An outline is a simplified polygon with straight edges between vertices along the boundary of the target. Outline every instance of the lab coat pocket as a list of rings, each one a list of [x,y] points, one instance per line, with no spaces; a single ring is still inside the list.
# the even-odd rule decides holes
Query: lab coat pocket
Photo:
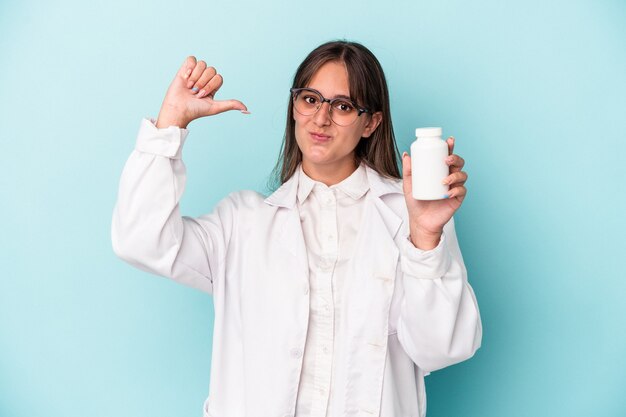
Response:
[[[387,333],[388,335],[397,333],[397,329],[394,323],[389,320],[390,310],[390,306],[395,283],[394,274],[392,273],[386,273],[375,273],[372,277],[371,281],[373,286],[372,290],[380,299],[383,304],[381,307],[380,317],[388,322],[387,329]]]
[[[398,251],[394,246],[383,246],[365,256],[358,257],[354,265],[349,294],[348,309],[353,328],[360,334],[364,336],[368,341],[377,340],[382,344],[388,334],[396,332],[395,326],[389,326],[389,318],[391,301],[394,290]]]

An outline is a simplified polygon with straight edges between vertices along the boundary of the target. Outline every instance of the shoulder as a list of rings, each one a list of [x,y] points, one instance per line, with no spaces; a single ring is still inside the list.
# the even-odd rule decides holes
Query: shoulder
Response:
[[[237,210],[256,210],[265,205],[264,202],[265,196],[257,191],[251,190],[239,190],[228,194],[228,195],[217,204],[222,205],[228,205]]]
[[[211,213],[201,216],[205,220],[213,218],[215,216],[223,222],[239,227],[248,224],[257,224],[265,221],[272,216],[267,209],[268,205],[264,203],[265,196],[258,192],[251,190],[241,190],[232,192],[220,200],[215,206]]]
[[[401,212],[402,208],[406,209],[403,190],[403,179],[401,178],[387,177],[368,167],[367,168],[368,179],[373,193],[381,198],[380,199],[397,212]]]
[[[398,178],[386,176],[380,173],[375,169],[363,163],[369,184],[373,191],[378,195],[384,195],[389,194],[402,193],[402,178]]]

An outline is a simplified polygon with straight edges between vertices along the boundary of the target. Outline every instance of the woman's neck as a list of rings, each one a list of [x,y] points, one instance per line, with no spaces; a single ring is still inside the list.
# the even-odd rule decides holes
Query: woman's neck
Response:
[[[321,182],[330,187],[331,186],[339,183],[351,175],[358,167],[358,165],[356,161],[350,164],[343,164],[341,167],[334,164],[320,165],[314,164],[310,164],[303,160],[302,164],[302,168],[306,175],[312,179]]]

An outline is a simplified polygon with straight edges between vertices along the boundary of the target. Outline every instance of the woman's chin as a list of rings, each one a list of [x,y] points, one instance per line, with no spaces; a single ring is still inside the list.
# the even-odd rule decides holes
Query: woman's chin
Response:
[[[319,152],[315,151],[307,154],[308,155],[303,155],[303,160],[307,161],[308,163],[315,164],[325,164],[329,162],[330,162],[330,158],[326,152]]]

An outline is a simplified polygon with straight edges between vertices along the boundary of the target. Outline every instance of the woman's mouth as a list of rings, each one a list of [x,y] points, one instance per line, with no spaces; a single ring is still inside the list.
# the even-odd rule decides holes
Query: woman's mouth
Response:
[[[324,142],[329,140],[330,138],[330,136],[329,135],[321,134],[322,133],[309,132],[312,139],[319,142]]]

